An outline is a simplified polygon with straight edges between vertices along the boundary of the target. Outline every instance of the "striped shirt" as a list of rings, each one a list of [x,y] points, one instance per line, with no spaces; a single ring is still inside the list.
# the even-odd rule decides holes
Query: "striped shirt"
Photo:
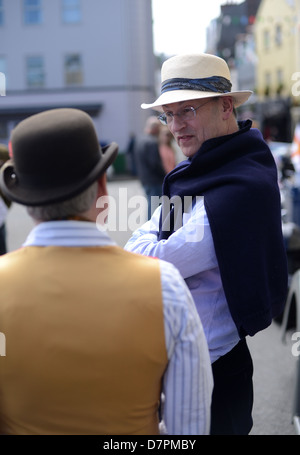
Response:
[[[160,260],[160,265],[165,337],[166,347],[169,361],[163,380],[162,396],[164,397],[163,414],[164,425],[168,434],[186,435],[209,434],[210,426],[210,408],[213,383],[210,360],[205,335],[192,297],[183,279],[176,268],[169,263]],[[71,247],[116,245],[104,231],[99,230],[94,223],[81,221],[52,221],[39,224],[29,234],[23,246],[66,246]]]
[[[203,197],[199,197],[194,205],[190,205],[183,214],[182,225],[166,240],[158,240],[159,223],[161,207],[157,208],[151,219],[135,231],[124,248],[129,251],[149,256],[154,256],[171,263],[177,268],[184,279],[191,292],[205,332],[212,363],[227,353],[239,342],[240,338],[237,329],[230,312],[224,291],[210,227],[204,203]]]

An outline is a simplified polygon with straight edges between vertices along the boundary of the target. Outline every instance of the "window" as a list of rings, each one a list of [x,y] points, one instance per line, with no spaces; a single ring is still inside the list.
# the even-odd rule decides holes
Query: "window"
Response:
[[[0,0],[0,25],[1,27],[4,23],[4,11],[3,0]]]
[[[277,83],[279,84],[283,84],[283,70],[281,69],[277,69]]]
[[[281,95],[284,88],[284,79],[283,70],[281,69],[277,69],[277,87],[276,91],[278,95]]]
[[[281,46],[282,44],[282,29],[281,25],[277,25],[275,29],[275,42],[277,46]]]
[[[265,96],[269,96],[270,95],[271,81],[271,74],[270,72],[266,72],[265,75]]]
[[[82,62],[81,56],[78,54],[70,54],[65,57],[65,81],[66,85],[81,85],[83,81]]]
[[[268,86],[272,85],[271,84],[271,74],[270,72],[266,72],[265,75],[265,84]]]
[[[42,0],[23,0],[24,10],[24,23],[29,25],[36,24],[41,24],[42,22]]]
[[[62,12],[63,22],[66,23],[79,23],[81,20],[81,15],[80,0],[62,0]]]
[[[37,88],[44,87],[45,83],[44,62],[44,60],[42,56],[31,56],[26,58],[26,64],[27,86],[29,88]]]
[[[270,48],[270,35],[269,30],[264,30],[263,35],[263,41],[264,49],[267,50]]]

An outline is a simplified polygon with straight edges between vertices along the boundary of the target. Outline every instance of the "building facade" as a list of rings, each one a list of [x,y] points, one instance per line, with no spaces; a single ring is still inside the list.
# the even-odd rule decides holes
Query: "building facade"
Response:
[[[258,8],[260,4],[261,0],[247,0],[238,3],[224,1],[220,9],[221,14],[218,18],[213,20],[207,30],[207,44],[206,51],[210,53],[218,55],[226,60],[231,70],[232,90],[251,90],[255,93],[256,73],[256,68],[257,62],[253,29]],[[256,95],[254,93],[246,104],[238,108],[238,119],[254,118],[252,104],[256,102]]]
[[[154,82],[154,66],[151,0],[0,0],[0,73],[5,79],[1,84],[0,99],[0,142],[6,142],[13,127],[23,118],[46,109],[61,107],[76,107],[84,110],[92,116],[101,142],[117,141],[121,152],[126,149],[130,136],[142,131],[147,114],[140,109],[141,103],[153,99],[155,91]]]
[[[261,116],[263,120],[263,129],[266,136],[274,140],[287,142],[292,140],[294,127],[296,123],[300,121],[300,21],[300,0],[262,0],[258,12],[254,30],[257,56],[256,93],[261,106]]]
[[[224,2],[221,6],[221,14],[219,20],[219,25],[218,40],[216,47],[217,54],[228,62],[229,66],[234,66],[235,62],[236,52],[235,54],[237,37],[247,33],[251,33],[251,29],[256,17],[257,11],[262,0],[246,0],[238,3],[234,2]]]
[[[211,23],[207,33],[208,52],[215,53],[226,59],[232,71],[235,88],[240,90],[249,89],[254,92],[249,101],[238,109],[239,118],[252,118],[263,133],[266,139],[282,142],[291,142],[293,138],[296,124],[300,123],[300,0],[246,0],[242,3],[226,2],[221,7],[221,16]]]

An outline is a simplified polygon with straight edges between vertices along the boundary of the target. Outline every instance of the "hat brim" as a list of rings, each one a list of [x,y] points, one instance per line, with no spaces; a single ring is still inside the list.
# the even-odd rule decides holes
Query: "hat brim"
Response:
[[[162,105],[168,105],[173,103],[186,101],[190,100],[229,96],[233,98],[235,107],[238,107],[247,101],[253,92],[249,90],[241,91],[236,91],[223,93],[209,92],[193,90],[174,90],[163,93],[154,103],[150,104],[143,103],[141,106],[142,109],[153,109],[162,112],[163,110]]]
[[[2,167],[0,175],[0,186],[3,192],[10,200],[23,205],[32,206],[42,206],[65,201],[79,194],[86,189],[103,174],[106,170],[114,161],[118,153],[118,144],[113,142],[110,144],[102,148],[99,147],[99,159],[96,165],[85,178],[77,182],[62,187],[48,188],[43,189],[41,185],[39,189],[22,186],[18,180],[15,170],[13,159],[8,161]]]

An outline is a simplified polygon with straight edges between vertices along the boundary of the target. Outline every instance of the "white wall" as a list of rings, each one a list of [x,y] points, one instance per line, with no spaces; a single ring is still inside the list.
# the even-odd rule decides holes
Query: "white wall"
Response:
[[[1,107],[8,107],[66,105],[70,103],[102,103],[103,109],[99,118],[94,120],[101,136],[105,139],[118,141],[121,150],[126,147],[131,132],[138,134],[142,131],[145,120],[149,113],[141,110],[140,103],[151,101],[154,97],[154,67],[151,0],[81,0],[82,8],[82,22],[78,24],[63,24],[61,14],[61,0],[43,0],[43,24],[30,26],[23,24],[22,9],[23,0],[4,0],[5,25],[0,28],[0,56],[6,56],[6,97],[1,97],[0,114],[1,120]],[[28,55],[43,55],[45,63],[46,88],[28,92],[26,85],[25,62]],[[64,56],[71,52],[83,54],[84,80],[83,86],[75,89],[64,87]]]

